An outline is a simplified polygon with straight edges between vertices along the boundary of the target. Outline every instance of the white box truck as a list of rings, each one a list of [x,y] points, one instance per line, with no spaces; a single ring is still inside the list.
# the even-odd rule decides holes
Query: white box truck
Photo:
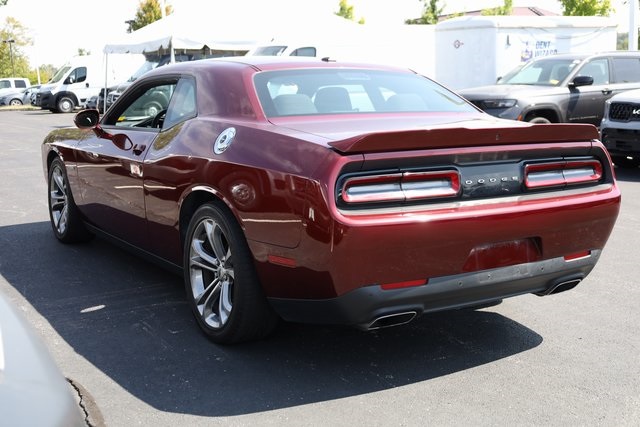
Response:
[[[602,17],[533,16],[464,16],[443,21],[436,25],[435,34],[436,80],[454,90],[493,84],[499,78],[529,60],[537,57],[563,53],[590,53],[616,50],[617,25],[613,19]]]

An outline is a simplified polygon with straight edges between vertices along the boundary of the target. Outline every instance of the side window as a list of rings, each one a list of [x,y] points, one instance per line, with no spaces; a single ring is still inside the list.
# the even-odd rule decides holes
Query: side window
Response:
[[[127,98],[119,107],[117,110],[109,110],[104,119],[104,125],[110,125],[132,127],[138,127],[157,128],[162,127],[162,122],[177,85],[177,80],[170,82],[157,82],[137,88],[132,92],[126,94]]]
[[[162,128],[166,129],[169,128],[180,122],[196,116],[196,98],[195,81],[190,78],[182,78],[178,83],[168,108]]]
[[[85,81],[87,76],[87,71],[86,67],[78,67],[73,70],[69,75],[65,81],[65,84],[69,84],[78,83]]]
[[[87,68],[85,67],[80,67],[75,70],[76,76],[76,81],[77,83],[85,81],[87,77]]]
[[[26,82],[22,80],[16,80],[15,83],[15,87],[18,88],[26,88]]]
[[[613,65],[614,69],[615,83],[627,83],[640,82],[640,58],[630,58],[613,58]]]
[[[591,61],[584,65],[582,69],[578,72],[578,76],[589,76],[593,78],[593,85],[601,85],[610,83],[609,68],[609,61],[605,58],[600,59],[595,59]]]
[[[315,57],[316,55],[316,48],[312,47],[302,47],[294,50],[290,55],[291,56]]]

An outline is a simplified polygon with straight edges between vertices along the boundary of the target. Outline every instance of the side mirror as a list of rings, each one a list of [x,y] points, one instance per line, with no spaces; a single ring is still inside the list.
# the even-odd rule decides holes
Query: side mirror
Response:
[[[593,77],[589,76],[576,76],[569,84],[569,86],[572,87],[588,86],[593,84]]]
[[[81,129],[89,129],[94,128],[98,125],[100,116],[98,110],[94,109],[86,109],[78,112],[74,118],[74,122],[77,127]]]

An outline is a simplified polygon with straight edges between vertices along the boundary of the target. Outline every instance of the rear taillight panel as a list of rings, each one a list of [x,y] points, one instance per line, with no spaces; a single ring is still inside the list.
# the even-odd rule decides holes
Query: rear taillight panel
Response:
[[[369,170],[362,172],[351,171],[340,176],[336,186],[336,199],[338,207],[345,210],[408,205],[435,204],[455,201],[478,200],[561,190],[565,188],[587,187],[603,183],[606,177],[605,170],[601,159],[594,157],[559,157],[543,159],[519,159],[511,161],[458,163],[453,166],[434,166],[427,168],[404,168],[376,170]]]
[[[592,184],[600,182],[603,177],[603,167],[600,161],[595,159],[566,159],[561,161],[534,163],[526,164],[524,171],[524,179],[525,187],[529,190],[563,187],[584,184]]]
[[[437,171],[410,171],[372,175],[351,176],[344,179],[340,193],[341,200],[348,204],[359,204],[393,202],[401,202],[449,198],[457,196],[461,190],[459,172],[455,170],[441,170]]]

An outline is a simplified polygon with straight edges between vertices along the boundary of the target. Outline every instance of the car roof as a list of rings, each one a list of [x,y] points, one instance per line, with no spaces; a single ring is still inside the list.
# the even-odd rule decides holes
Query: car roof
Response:
[[[205,59],[176,63],[154,69],[145,75],[160,74],[164,74],[172,72],[183,72],[207,69],[215,64],[232,67],[244,66],[248,68],[252,68],[257,71],[278,70],[294,69],[299,68],[362,68],[378,70],[413,72],[407,68],[405,68],[382,64],[361,62],[341,61],[336,61],[326,58],[304,57],[252,56],[254,55],[244,56],[226,57]]]

